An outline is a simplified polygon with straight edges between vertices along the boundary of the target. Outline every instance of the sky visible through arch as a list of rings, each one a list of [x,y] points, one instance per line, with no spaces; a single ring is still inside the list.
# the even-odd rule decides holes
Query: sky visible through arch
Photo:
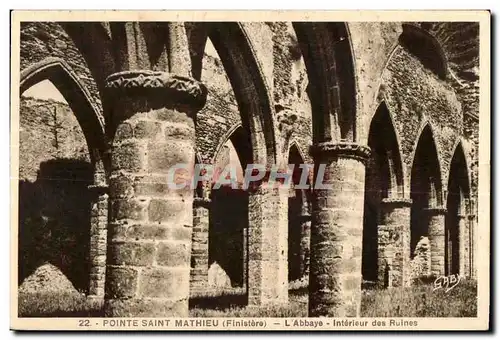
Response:
[[[66,104],[68,104],[65,99],[59,91],[53,84],[50,80],[44,80],[29,88],[24,92],[22,94],[23,97],[31,97],[42,100],[52,100]]]

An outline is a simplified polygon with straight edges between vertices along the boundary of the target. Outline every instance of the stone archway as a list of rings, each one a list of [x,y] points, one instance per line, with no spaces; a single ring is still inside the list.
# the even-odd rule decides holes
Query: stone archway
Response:
[[[68,108],[74,115],[83,134],[90,162],[56,155],[41,164],[36,182],[31,185],[20,183],[20,200],[33,204],[37,200],[23,198],[24,194],[45,197],[39,202],[46,225],[51,223],[50,219],[56,220],[52,240],[56,239],[58,234],[67,240],[53,250],[55,256],[62,249],[66,249],[70,254],[62,254],[61,267],[73,279],[74,286],[92,296],[103,298],[104,292],[106,257],[106,237],[108,210],[107,180],[109,173],[109,160],[107,156],[107,144],[103,126],[102,115],[85,87],[68,64],[59,58],[47,58],[30,66],[21,72],[20,94],[39,83],[46,81],[50,82],[66,100]],[[57,130],[64,127],[56,120],[50,124],[54,131],[57,149]],[[33,207],[22,206],[20,218],[26,220],[27,209],[32,211]],[[72,230],[64,234],[65,223],[71,226],[78,239],[74,239]],[[55,102],[51,102],[55,119],[59,116]],[[20,229],[25,225],[20,220]],[[22,263],[18,269],[23,270]],[[70,242],[75,242],[72,248]],[[20,252],[24,247],[20,245]],[[72,252],[78,256],[71,256]]]
[[[415,150],[411,173],[411,197],[412,201],[411,218],[411,254],[413,260],[421,263],[420,268],[413,276],[430,275],[440,275],[444,274],[444,226],[444,221],[446,210],[443,206],[441,176],[439,159],[433,133],[430,124],[426,123],[419,137]]]
[[[241,117],[244,130],[248,131],[252,145],[252,161],[259,164],[272,165],[276,163],[276,145],[274,131],[272,97],[264,79],[263,73],[255,55],[254,51],[244,29],[240,23],[234,22],[217,23],[187,22],[186,27],[191,58],[193,76],[197,79],[201,79],[203,56],[203,51],[209,38],[221,60],[228,78],[232,87]]]
[[[370,152],[368,147],[357,143],[356,128],[357,116],[356,111],[357,103],[354,61],[348,27],[346,23],[322,23],[294,22],[293,25],[303,54],[309,80],[308,93],[311,101],[313,125],[313,144],[311,151],[315,166],[315,183],[322,168],[324,172],[323,182],[328,184],[326,189],[314,188],[312,203],[311,250],[309,292],[309,316],[358,316],[360,311],[362,274],[361,270],[364,184],[365,178],[365,162]]]
[[[445,231],[445,275],[457,274],[464,276],[471,276],[471,270],[470,261],[471,243],[470,230],[468,222],[468,214],[469,208],[466,204],[470,198],[470,191],[469,178],[467,170],[467,165],[464,151],[460,142],[456,148],[451,162],[447,194],[447,209]]]
[[[277,149],[273,113],[272,97],[251,43],[242,24],[237,22],[211,23],[186,23],[186,27],[192,64],[192,73],[196,78],[201,76],[203,51],[209,38],[221,60],[232,87],[241,117],[242,127],[249,137],[251,148],[251,163],[262,165],[268,170],[277,162]],[[286,249],[286,234],[287,222],[284,214],[277,214],[273,206],[286,210],[287,201],[285,196],[267,188],[262,184],[248,192],[248,231],[248,302],[251,306],[267,303],[284,303],[288,297],[286,274]],[[279,247],[270,251],[266,251],[266,244],[278,243]]]
[[[363,236],[363,256],[362,265],[363,279],[367,281],[376,282],[382,287],[402,285],[406,278],[403,274],[404,268],[407,264],[409,259],[409,244],[409,208],[408,200],[404,199],[403,172],[398,140],[388,108],[383,102],[377,110],[371,122],[368,140],[368,144],[372,152],[367,164],[365,179],[365,198]],[[408,220],[402,217],[407,209]]]
[[[301,183],[302,171],[306,171],[300,165],[304,164],[304,160],[296,144],[292,143],[289,150],[288,163],[294,166],[289,192],[288,205],[288,282],[299,281],[308,281],[310,252],[309,246],[310,242],[310,229],[311,225],[310,204],[310,189],[296,188]],[[309,178],[305,185],[310,186]]]

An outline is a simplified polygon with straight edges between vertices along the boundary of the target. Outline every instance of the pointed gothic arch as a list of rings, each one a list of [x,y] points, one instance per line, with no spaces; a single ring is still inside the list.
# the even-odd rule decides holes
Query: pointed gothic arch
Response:
[[[288,279],[290,282],[307,277],[309,263],[310,217],[310,190],[307,189],[295,188],[300,182],[303,169],[298,166],[304,163],[304,159],[296,142],[292,142],[290,146],[288,154],[288,164],[294,165],[294,169],[291,180],[288,201]],[[309,178],[306,183],[309,184]]]
[[[336,141],[344,140],[352,142],[356,141],[356,113],[357,101],[356,90],[357,86],[355,74],[354,61],[349,31],[346,23],[340,22],[333,23],[301,22],[294,22],[293,25],[303,54],[309,81],[308,92],[310,98],[313,115],[313,142]]]
[[[413,251],[420,238],[427,235],[429,230],[428,217],[425,210],[431,208],[442,208],[443,204],[443,198],[441,170],[438,153],[433,132],[430,123],[426,122],[423,126],[416,145],[412,164],[410,182],[411,189],[410,196],[412,200],[411,219],[411,251]]]
[[[370,281],[376,281],[378,276],[378,227],[382,222],[382,201],[385,199],[399,199],[404,198],[404,179],[402,162],[397,135],[388,108],[383,101],[376,111],[371,121],[368,139],[368,145],[372,150],[371,155],[367,163],[365,177],[365,185],[363,227],[363,246],[362,271],[364,279]]]
[[[472,257],[470,255],[472,237],[470,237],[470,231],[467,218],[469,207],[467,206],[470,198],[470,184],[465,153],[462,144],[458,143],[456,147],[451,161],[448,182],[446,204],[447,212],[445,224],[445,275],[457,274],[469,276],[471,266],[469,262]]]
[[[185,24],[189,43],[192,66],[192,74],[197,79],[201,79],[203,53],[208,38],[212,42],[221,60],[234,92],[242,119],[243,130],[248,131],[252,147],[252,163],[267,164],[275,164],[277,155],[274,124],[272,116],[273,112],[272,97],[263,75],[262,68],[256,57],[254,49],[241,23],[233,22],[213,22],[209,23],[191,22]]]
[[[49,80],[60,92],[66,100],[81,127],[86,140],[91,160],[94,165],[96,171],[102,171],[109,175],[110,167],[109,160],[106,155],[107,151],[107,140],[104,131],[104,120],[98,108],[91,98],[89,92],[79,80],[75,73],[65,61],[59,58],[47,58],[38,63],[32,65],[21,72],[20,87],[20,94],[36,84],[44,80]]]

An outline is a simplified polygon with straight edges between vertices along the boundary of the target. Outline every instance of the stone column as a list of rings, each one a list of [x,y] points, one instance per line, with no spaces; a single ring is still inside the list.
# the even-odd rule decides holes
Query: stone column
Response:
[[[303,277],[309,278],[309,270],[311,237],[311,214],[309,210],[309,203],[307,199],[307,195],[305,191],[301,189],[300,193],[302,196],[302,205],[300,215],[300,248],[299,252],[300,262],[300,272]]]
[[[105,284],[106,262],[107,235],[108,219],[108,186],[104,184],[89,185],[89,189],[91,196],[91,218],[90,241],[90,269],[89,298],[100,299],[104,299]]]
[[[368,147],[352,143],[336,143],[324,142],[313,146],[311,150],[315,163],[315,185],[313,198],[310,255],[309,296],[309,316],[353,317],[358,316],[360,311],[362,275],[361,266],[365,176],[365,163],[371,151]],[[318,168],[321,163],[326,165],[323,182],[330,189],[318,189]]]
[[[300,272],[304,278],[304,276],[308,277],[309,273],[310,257],[310,246],[311,224],[311,215],[307,210],[303,210],[301,216],[300,215],[301,221],[301,228],[300,251]]]
[[[176,173],[175,181],[182,181],[182,174],[189,182],[195,156],[194,151],[195,132],[193,119],[196,112],[203,106],[206,99],[206,88],[200,83],[189,78],[161,72],[135,70],[117,73],[107,78],[109,100],[114,100],[110,120],[110,131],[114,133],[111,161],[110,192],[111,209],[108,236],[108,247],[105,300],[105,315],[115,317],[183,317],[188,315],[188,305],[193,213],[193,191],[189,185],[181,189],[173,188],[168,178],[172,166],[181,163],[186,164],[187,171]]]
[[[208,241],[209,237],[209,214],[210,198],[194,198],[193,207],[193,232],[192,241],[191,264],[191,277],[190,281],[191,289],[191,294],[206,292],[208,288],[208,271],[209,249]]]
[[[458,230],[459,262],[459,275],[463,277],[469,277],[468,269],[469,270],[468,260],[469,262],[469,234],[467,220],[467,216],[463,214],[459,214],[457,217]]]
[[[445,274],[445,225],[446,209],[441,207],[436,208],[427,208],[426,213],[428,220],[429,230],[428,228],[431,258],[431,275],[440,276]]]
[[[248,224],[247,225],[243,230],[243,240],[242,245],[243,249],[242,254],[242,286],[243,288],[248,289],[248,266],[249,262],[248,255],[248,229],[249,231]]]
[[[381,225],[378,226],[378,285],[385,288],[387,279],[391,282],[393,287],[409,286],[411,281],[410,258],[410,240],[411,208],[412,200],[401,198],[384,198],[381,203]],[[387,278],[388,270],[391,277]],[[386,268],[389,263],[391,268]]]
[[[476,244],[476,237],[475,233],[476,233],[475,227],[476,215],[467,215],[467,223],[468,227],[467,227],[469,238],[468,262],[468,273],[471,278],[476,278],[476,264],[475,260]]]
[[[270,188],[265,184],[261,184],[258,188],[252,189],[249,195],[248,259],[248,305],[283,304],[288,301],[288,264],[287,260],[288,234],[288,191],[278,187]]]

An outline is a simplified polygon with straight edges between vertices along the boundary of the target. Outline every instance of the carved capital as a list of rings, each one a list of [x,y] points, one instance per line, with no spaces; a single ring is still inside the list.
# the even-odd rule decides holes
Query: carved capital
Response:
[[[432,207],[428,208],[425,208],[424,211],[430,216],[444,215],[447,213],[447,209],[444,207]]]
[[[411,207],[412,203],[412,199],[406,198],[383,198],[382,200],[382,204],[388,206],[396,208],[403,207]]]
[[[337,158],[346,158],[355,159],[365,163],[368,159],[371,153],[369,146],[361,145],[356,143],[344,142],[337,143],[333,142],[322,142],[311,146],[311,153],[316,160],[330,159]]]
[[[178,104],[192,106],[198,110],[202,108],[206,102],[207,92],[205,85],[198,81],[188,77],[173,74],[166,72],[147,70],[132,70],[115,73],[107,77],[106,82],[106,87],[111,95],[116,96],[119,101],[125,96],[130,97],[140,97],[154,102],[158,105],[172,105]]]

